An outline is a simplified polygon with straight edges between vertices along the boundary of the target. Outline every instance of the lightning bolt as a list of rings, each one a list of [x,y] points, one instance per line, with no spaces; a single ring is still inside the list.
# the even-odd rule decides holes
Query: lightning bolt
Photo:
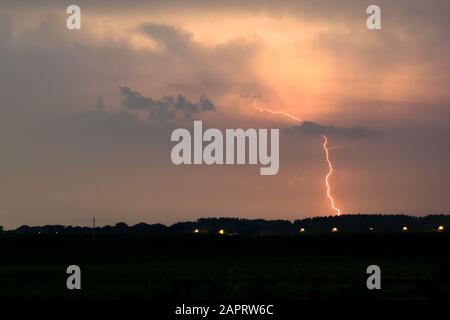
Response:
[[[330,201],[332,209],[336,211],[338,216],[342,213],[341,212],[340,209],[335,206],[334,199],[331,193],[331,189],[329,181],[330,176],[333,174],[334,170],[332,163],[329,156],[328,142],[328,138],[324,135],[322,135],[323,141],[323,145],[322,145],[324,150],[326,159],[329,169],[329,171],[327,175],[326,174],[325,182],[327,190],[327,196]]]
[[[274,111],[266,108],[260,107],[255,107],[261,112],[265,112],[263,111],[273,114],[278,115],[282,115],[290,118],[301,123],[304,121],[290,114],[286,113],[282,111]]]
[[[260,97],[258,96],[253,96],[254,108],[260,112],[267,112],[276,115],[282,115],[286,117],[290,118],[301,123],[304,121],[296,117],[291,114],[281,111],[274,111],[268,108],[263,107],[259,106],[256,99]]]
[[[338,216],[341,214],[341,210],[336,207],[333,196],[332,196],[330,184],[329,179],[333,173],[334,169],[329,154],[330,148],[328,148],[328,137],[322,134],[323,142],[322,146],[324,150],[325,154],[325,158],[328,165],[329,170],[325,178],[325,183],[327,192],[326,193],[331,205],[331,208],[336,212]],[[291,114],[281,111],[275,111],[264,107],[260,107],[257,103],[256,98],[258,97],[254,97],[254,108],[261,112],[267,112],[271,114],[278,115],[282,115],[289,118],[301,123],[304,121]]]

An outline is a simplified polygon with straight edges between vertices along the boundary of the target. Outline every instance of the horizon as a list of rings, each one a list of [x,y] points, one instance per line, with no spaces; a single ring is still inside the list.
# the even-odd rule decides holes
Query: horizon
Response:
[[[363,218],[379,217],[388,218],[399,217],[416,219],[420,220],[430,218],[448,218],[450,221],[450,214],[442,214],[412,215],[404,213],[393,214],[379,213],[374,213],[370,214],[366,213],[360,213],[356,214],[345,214],[337,215],[315,216],[310,216],[299,219],[292,220],[284,219],[277,219],[249,218],[233,216],[217,216],[219,217],[209,216],[201,217],[191,220],[177,221],[169,224],[160,222],[150,222],[142,221],[135,223],[128,223],[124,220],[119,220],[112,224],[102,224],[98,225],[96,219],[95,228],[115,227],[119,224],[124,224],[128,227],[133,227],[142,224],[152,226],[157,225],[161,225],[165,227],[170,228],[178,224],[195,224],[202,220],[239,220],[247,222],[262,221],[270,223],[273,222],[288,222],[292,224],[308,220],[330,219],[333,220],[345,219],[353,217],[358,218],[365,217]],[[69,227],[78,228],[85,228],[92,229],[94,228],[92,222],[95,217],[92,217],[91,224],[79,225],[52,224],[30,225],[25,224],[16,226],[13,228],[3,229],[3,231],[14,231],[22,227],[38,228],[41,227],[53,227],[60,226],[65,228]],[[1,224],[0,222],[0,227],[5,227]]]

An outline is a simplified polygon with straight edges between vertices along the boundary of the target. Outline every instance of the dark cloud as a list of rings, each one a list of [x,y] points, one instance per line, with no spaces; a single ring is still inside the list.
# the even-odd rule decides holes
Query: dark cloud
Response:
[[[377,132],[359,126],[357,127],[345,128],[347,127],[337,127],[333,125],[328,125],[328,126],[309,121],[303,121],[300,125],[288,127],[287,130],[289,133],[311,135],[323,135],[337,136],[351,138],[360,138],[374,136]]]
[[[215,106],[206,96],[202,96],[199,101],[199,105],[201,106],[201,110],[204,111],[213,111],[215,110]]]
[[[259,49],[254,39],[233,39],[214,45],[210,45],[196,41],[194,35],[180,27],[160,24],[149,24],[141,25],[142,30],[136,31],[134,27],[116,37],[95,37],[91,28],[87,27],[78,32],[68,32],[65,27],[65,10],[58,14],[51,10],[37,15],[35,23],[23,28],[21,10],[3,13],[3,5],[0,19],[0,131],[7,126],[14,130],[30,124],[34,125],[51,120],[56,114],[68,116],[81,111],[81,105],[86,106],[91,103],[92,93],[101,94],[108,100],[116,99],[116,93],[111,89],[123,83],[132,88],[146,83],[148,90],[147,95],[155,98],[151,117],[155,119],[170,119],[177,116],[167,112],[165,106],[168,102],[159,97],[176,93],[183,93],[184,97],[197,98],[206,93],[217,101],[242,87],[259,87],[259,81],[252,72],[251,58]],[[179,116],[188,118],[204,111],[211,111],[215,108],[213,103],[204,98],[188,103],[175,95],[171,104],[177,104],[177,109],[172,108]],[[156,43],[158,49],[142,48],[138,49],[130,44],[128,36],[137,32],[144,33]],[[134,100],[144,105],[153,104],[148,98],[136,95]],[[32,100],[33,107],[29,107]]]
[[[168,49],[175,53],[182,53],[191,50],[195,50],[195,44],[193,40],[191,34],[181,29],[174,26],[162,24],[150,23],[146,23],[138,26],[138,31],[150,37],[159,43],[163,45]]]
[[[163,120],[174,119],[177,114],[181,114],[185,119],[192,119],[194,114],[211,111],[215,111],[215,106],[206,96],[202,96],[199,101],[195,103],[190,101],[182,95],[164,97],[159,100],[144,96],[126,86],[120,86],[120,92],[123,98],[122,101],[122,106],[130,110],[137,109],[149,111],[149,116],[151,120]]]

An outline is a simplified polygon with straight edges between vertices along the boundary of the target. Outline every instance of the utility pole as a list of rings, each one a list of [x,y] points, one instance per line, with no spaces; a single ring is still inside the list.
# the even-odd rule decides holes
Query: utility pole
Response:
[[[95,217],[93,217],[93,221],[92,234],[92,247],[95,247],[95,227],[96,229],[95,222]]]

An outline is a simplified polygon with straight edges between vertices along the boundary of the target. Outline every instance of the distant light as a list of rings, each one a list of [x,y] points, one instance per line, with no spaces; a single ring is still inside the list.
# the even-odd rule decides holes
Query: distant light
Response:
[[[407,232],[408,231],[408,227],[404,226],[402,229],[403,232]]]
[[[438,232],[443,232],[445,229],[445,227],[441,225],[438,227]]]
[[[305,231],[304,227],[303,229],[302,227],[300,230],[300,233],[304,233]]]
[[[375,229],[372,227],[370,227],[369,230],[372,231]]]
[[[220,229],[218,233],[222,235],[225,233],[223,229]]]
[[[336,232],[338,232],[338,228],[336,227],[334,227],[330,230],[335,233]]]
[[[199,233],[199,229],[195,229],[194,232],[195,233]]]

